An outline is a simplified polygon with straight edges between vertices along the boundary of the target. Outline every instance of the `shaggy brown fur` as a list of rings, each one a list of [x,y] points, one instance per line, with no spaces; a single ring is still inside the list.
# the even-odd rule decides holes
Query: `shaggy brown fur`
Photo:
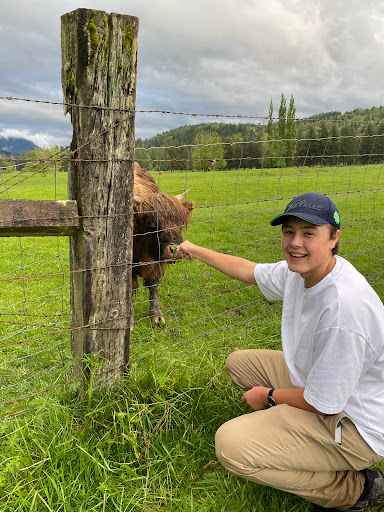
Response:
[[[158,186],[150,174],[135,162],[134,171],[134,225],[132,286],[134,290],[138,288],[138,275],[142,278],[145,286],[149,288],[150,298],[150,316],[155,323],[165,322],[158,300],[158,284],[166,269],[167,263],[163,261],[172,258],[171,248],[173,244],[180,244],[182,240],[182,229],[187,226],[191,218],[194,202],[190,201],[181,203],[178,197],[165,194]],[[132,303],[131,328],[134,324]]]

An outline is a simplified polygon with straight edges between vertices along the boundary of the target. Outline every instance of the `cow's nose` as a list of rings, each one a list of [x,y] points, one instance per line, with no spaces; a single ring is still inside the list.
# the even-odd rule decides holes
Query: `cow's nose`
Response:
[[[164,251],[164,257],[165,259],[172,258],[172,249],[171,251],[172,245],[167,245]]]

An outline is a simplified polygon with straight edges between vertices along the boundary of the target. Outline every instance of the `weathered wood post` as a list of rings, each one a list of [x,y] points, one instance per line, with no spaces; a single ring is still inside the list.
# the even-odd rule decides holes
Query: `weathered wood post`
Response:
[[[122,377],[129,361],[129,354],[132,242],[132,205],[134,144],[134,115],[136,91],[137,41],[139,21],[136,17],[87,9],[79,9],[62,16],[62,81],[64,102],[74,104],[65,108],[65,113],[70,112],[73,129],[72,150],[75,161],[71,163],[68,186],[68,199],[76,200],[80,219],[80,228],[70,241],[71,281],[72,340],[72,351],[75,358],[74,377],[86,376],[89,368],[84,360],[87,355],[95,354],[94,361],[106,363],[94,374],[93,383],[110,385]]]

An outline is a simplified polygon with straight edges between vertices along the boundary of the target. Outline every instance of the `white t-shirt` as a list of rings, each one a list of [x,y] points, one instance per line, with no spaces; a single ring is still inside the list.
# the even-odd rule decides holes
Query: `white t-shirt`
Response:
[[[305,388],[304,397],[307,402],[321,412],[328,414],[343,412],[352,419],[361,435],[375,452],[384,457],[384,307],[379,297],[361,274],[348,261],[336,255],[336,264],[333,270],[315,286],[307,289],[303,278],[297,273],[290,271],[285,260],[274,264],[257,264],[254,273],[259,288],[268,300],[283,300],[281,332],[283,350],[293,386]]]

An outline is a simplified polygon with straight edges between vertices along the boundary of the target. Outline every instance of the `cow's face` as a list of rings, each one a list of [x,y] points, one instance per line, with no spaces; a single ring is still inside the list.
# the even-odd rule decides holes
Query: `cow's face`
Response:
[[[158,248],[159,254],[159,259],[164,260],[173,259],[173,254],[172,249],[174,245],[179,245],[183,242],[182,234],[182,230],[178,228],[172,228],[166,230],[161,233],[159,231],[159,244]]]
[[[172,249],[174,245],[178,245],[183,242],[182,233],[183,229],[188,225],[191,217],[194,203],[191,200],[181,204],[178,197],[161,194],[157,197],[156,206],[152,206],[152,210],[142,210],[139,203],[137,204],[138,210],[135,215],[136,219],[134,222],[137,239],[137,245],[141,245],[141,247],[147,255],[150,254],[153,261],[174,260]]]
[[[183,241],[182,233],[184,228],[186,228],[192,215],[193,202],[189,201],[185,203],[180,203],[177,198],[168,196],[168,198],[172,200],[169,211],[162,211],[163,215],[159,215],[155,226],[152,226],[153,231],[151,235],[154,252],[158,257],[159,260],[174,260],[173,250],[172,252],[173,246],[181,244]]]

